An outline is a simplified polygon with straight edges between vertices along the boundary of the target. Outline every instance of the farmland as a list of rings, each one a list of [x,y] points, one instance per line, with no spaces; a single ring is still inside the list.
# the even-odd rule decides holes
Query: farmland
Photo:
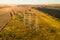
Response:
[[[25,6],[21,5],[18,5],[20,6],[12,6],[4,8],[1,8],[0,10],[0,30],[1,30],[0,33],[0,40],[60,40],[60,13],[59,15],[60,11],[59,9],[53,9],[55,8],[51,9],[52,8],[47,8],[44,6],[30,6],[32,5],[28,6],[23,5]],[[1,26],[1,25],[3,25],[5,26]],[[5,24],[6,23],[8,24]]]

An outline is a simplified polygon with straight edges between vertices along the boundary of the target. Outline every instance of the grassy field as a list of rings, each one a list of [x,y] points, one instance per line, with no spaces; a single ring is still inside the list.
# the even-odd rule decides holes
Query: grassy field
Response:
[[[45,12],[39,11],[40,10],[32,9],[32,8],[24,11],[17,11],[17,12],[16,11],[10,12],[10,13],[13,13],[12,17],[9,23],[5,26],[5,28],[0,32],[0,40],[60,40],[60,19],[56,18],[50,15],[45,13]],[[30,21],[30,24],[29,24],[29,21]],[[38,21],[36,22],[36,20]],[[36,17],[38,17],[36,18]],[[24,15],[25,15],[25,16]],[[30,20],[29,20],[30,19]],[[36,24],[37,23],[37,24]]]

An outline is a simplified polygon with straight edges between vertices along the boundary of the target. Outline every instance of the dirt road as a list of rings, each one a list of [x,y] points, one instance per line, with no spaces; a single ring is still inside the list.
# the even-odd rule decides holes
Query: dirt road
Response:
[[[25,7],[14,7],[13,5],[12,7],[2,8],[2,9],[0,9],[0,32],[4,27],[11,20],[11,14],[13,14],[13,13],[11,13],[12,11],[16,12],[16,11],[22,11],[26,9]],[[11,14],[10,13],[11,13]]]
[[[11,20],[11,16],[10,13],[5,13],[7,14],[1,14],[0,17],[0,32],[4,27],[4,26],[8,25],[6,24]]]

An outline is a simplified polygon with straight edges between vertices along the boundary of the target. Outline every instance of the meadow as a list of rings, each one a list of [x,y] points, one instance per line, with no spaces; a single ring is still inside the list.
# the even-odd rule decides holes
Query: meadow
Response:
[[[4,28],[0,31],[0,40],[60,40],[60,18],[54,17],[56,16],[51,16],[51,15],[43,11],[39,11],[42,9],[39,9],[39,10],[31,7],[31,8],[28,9],[23,11],[14,11],[14,10],[10,12],[7,13],[11,15],[11,20],[7,23],[9,24],[6,24]],[[47,12],[48,12],[48,11],[47,10]],[[49,11],[49,13],[50,13],[50,12]]]

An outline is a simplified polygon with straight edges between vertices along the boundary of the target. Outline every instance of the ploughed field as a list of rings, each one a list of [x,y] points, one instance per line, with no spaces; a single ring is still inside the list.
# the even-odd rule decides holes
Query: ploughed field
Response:
[[[44,7],[40,8],[42,7],[36,7],[32,6],[34,7],[30,6],[20,6],[22,7],[18,6],[16,7],[11,7],[0,9],[0,14],[1,12],[0,17],[0,40],[60,40],[60,15],[59,17],[60,13],[59,15],[60,11],[60,10],[54,9],[49,9]],[[3,10],[4,9],[6,10]]]

